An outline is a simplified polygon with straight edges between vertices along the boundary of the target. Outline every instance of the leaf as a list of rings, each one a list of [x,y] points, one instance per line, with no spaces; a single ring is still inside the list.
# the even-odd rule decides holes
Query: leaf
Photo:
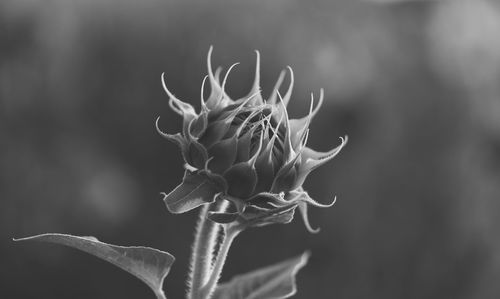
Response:
[[[242,275],[235,276],[232,280],[226,283],[219,285],[216,290],[213,297],[215,299],[274,299],[287,298],[296,294],[296,286],[295,277],[297,272],[307,263],[310,253],[306,252],[298,257]]]
[[[55,243],[75,248],[93,255],[113,264],[130,273],[148,285],[154,292],[158,299],[166,299],[162,289],[163,282],[169,271],[175,259],[171,254],[156,249],[145,247],[126,247],[107,244],[99,241],[93,237],[82,237],[62,234],[51,233],[16,239],[13,241],[39,241]]]
[[[164,200],[168,210],[172,213],[177,214],[186,212],[196,208],[203,204],[213,202],[215,195],[223,190],[217,186],[217,185],[204,175],[194,174],[189,174],[184,178],[183,182],[168,194],[164,194]]]

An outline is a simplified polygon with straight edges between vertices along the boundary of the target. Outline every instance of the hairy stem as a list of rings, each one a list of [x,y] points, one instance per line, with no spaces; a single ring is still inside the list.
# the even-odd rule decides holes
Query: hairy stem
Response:
[[[222,243],[218,251],[217,256],[214,262],[213,268],[211,272],[207,283],[203,287],[201,291],[202,296],[201,298],[207,299],[211,298],[214,291],[220,278],[222,271],[224,265],[231,245],[235,238],[241,230],[231,226],[224,226],[224,235]]]
[[[205,205],[201,210],[198,222],[196,227],[195,238],[193,246],[190,265],[191,269],[189,277],[189,286],[188,299],[196,299],[203,298],[200,293],[201,287],[207,283],[207,282],[214,257],[214,250],[216,243],[217,235],[220,225],[207,219],[209,209],[209,205]]]

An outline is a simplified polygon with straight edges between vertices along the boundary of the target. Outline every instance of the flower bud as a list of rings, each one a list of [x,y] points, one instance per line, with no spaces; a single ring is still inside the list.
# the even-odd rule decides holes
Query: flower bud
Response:
[[[321,90],[319,102],[315,107],[312,94],[309,115],[299,119],[289,119],[286,107],[291,97],[294,81],[292,68],[288,67],[290,83],[284,97],[278,92],[285,75],[284,70],[280,75],[274,88],[267,101],[262,98],[260,87],[260,57],[257,51],[255,78],[249,94],[241,99],[233,100],[225,93],[225,85],[229,74],[234,65],[230,67],[221,83],[220,78],[220,68],[213,72],[211,65],[211,56],[212,48],[210,48],[207,60],[208,74],[203,81],[201,91],[201,108],[198,112],[189,104],[178,99],[166,87],[163,75],[162,79],[163,87],[170,98],[169,103],[170,107],[183,118],[182,132],[174,134],[165,133],[159,129],[159,117],[156,123],[157,130],[162,136],[178,145],[182,153],[186,169],[183,182],[168,194],[164,194],[164,200],[169,211],[173,213],[183,213],[205,204],[210,204],[216,201],[226,201],[230,203],[226,210],[211,212],[209,218],[220,223],[231,223],[235,222],[248,226],[258,226],[274,223],[287,223],[292,220],[295,209],[299,208],[308,229],[312,231],[307,218],[307,206],[327,207],[332,205],[322,205],[311,199],[301,186],[310,172],[335,157],[346,143],[348,138],[341,138],[341,144],[328,152],[314,151],[306,146],[310,122],[319,110],[323,101],[323,90]],[[203,98],[207,79],[210,86],[210,94],[208,99]]]

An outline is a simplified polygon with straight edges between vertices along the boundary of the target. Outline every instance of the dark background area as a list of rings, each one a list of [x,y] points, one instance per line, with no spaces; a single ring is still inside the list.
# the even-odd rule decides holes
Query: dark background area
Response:
[[[309,146],[322,151],[339,144],[338,136],[349,135],[349,144],[338,157],[311,175],[304,185],[314,199],[327,203],[337,194],[337,203],[331,209],[310,209],[311,222],[322,229],[318,235],[308,234],[299,218],[289,225],[278,225],[247,231],[238,238],[231,252],[223,279],[298,255],[309,248],[313,254],[309,264],[298,274],[298,298],[498,298],[500,294],[500,21],[500,4],[495,1],[294,1],[152,1],[43,1],[13,0],[0,3],[0,298],[153,298],[153,293],[134,277],[100,260],[71,249],[48,244],[11,242],[11,238],[49,232],[91,235],[112,244],[151,246],[171,253],[178,258],[164,285],[168,298],[182,298],[196,212],[170,216],[161,200],[160,191],[169,191],[179,183],[183,174],[179,150],[155,133],[154,120],[161,114],[163,127],[171,133],[180,130],[180,118],[168,108],[168,98],[161,89],[160,74],[165,71],[168,86],[176,95],[198,107],[200,86],[206,71],[206,54],[210,45],[214,45],[213,65],[227,67],[234,62],[241,61],[228,80],[228,93],[236,98],[247,93],[253,79],[254,49],[261,50],[263,94],[269,94],[281,69],[289,65],[294,68],[296,84],[289,110],[292,118],[307,114],[310,93],[325,87],[325,104],[311,127]]]

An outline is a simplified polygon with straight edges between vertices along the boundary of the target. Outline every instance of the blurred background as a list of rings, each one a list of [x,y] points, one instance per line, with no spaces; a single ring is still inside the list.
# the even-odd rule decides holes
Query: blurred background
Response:
[[[153,294],[144,284],[119,269],[78,251],[49,244],[11,242],[11,238],[49,232],[91,235],[112,244],[151,246],[171,253],[178,258],[164,285],[168,298],[183,298],[196,212],[173,216],[166,211],[159,192],[168,192],[182,180],[182,165],[179,150],[155,133],[154,120],[161,115],[163,128],[173,133],[181,128],[180,118],[168,108],[168,99],[161,88],[160,73],[165,72],[167,84],[176,95],[198,107],[201,82],[206,72],[206,54],[210,45],[214,45],[213,65],[227,67],[234,62],[241,61],[228,80],[228,93],[236,98],[248,93],[253,77],[255,48],[261,51],[263,95],[269,94],[280,71],[288,65],[294,68],[296,85],[289,110],[293,118],[307,113],[310,93],[325,87],[326,102],[311,127],[309,146],[322,151],[339,144],[338,136],[349,135],[349,145],[332,161],[312,174],[304,185],[315,200],[329,203],[335,194],[339,197],[333,209],[311,209],[311,222],[322,229],[318,235],[308,234],[299,218],[289,225],[278,225],[252,230],[241,235],[231,251],[223,279],[298,255],[308,248],[313,254],[309,264],[299,273],[297,298],[496,298],[500,296],[500,3],[495,1],[309,1],[287,0],[259,1],[184,1],[150,0],[61,1],[5,0],[0,2],[0,288],[1,298],[153,298]]]

